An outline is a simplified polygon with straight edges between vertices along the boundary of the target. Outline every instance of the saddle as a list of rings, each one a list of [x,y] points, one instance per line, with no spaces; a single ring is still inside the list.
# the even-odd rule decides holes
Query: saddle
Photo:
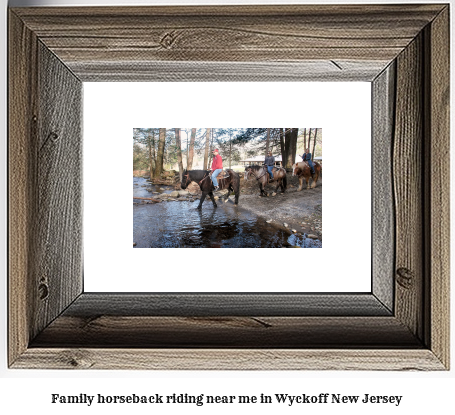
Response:
[[[223,170],[217,175],[217,180],[224,179],[229,177],[229,173],[227,171]],[[207,172],[210,173],[210,170]]]
[[[222,170],[217,177],[217,180],[222,179],[229,177],[229,174],[224,170]]]

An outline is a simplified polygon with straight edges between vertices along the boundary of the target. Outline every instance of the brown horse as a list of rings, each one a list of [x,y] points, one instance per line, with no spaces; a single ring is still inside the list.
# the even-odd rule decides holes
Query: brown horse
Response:
[[[321,165],[317,162],[313,162],[315,174],[313,175],[311,174],[311,170],[307,162],[300,162],[296,163],[292,166],[293,168],[293,176],[299,176],[299,187],[296,191],[301,191],[303,188],[303,181],[305,178],[307,185],[307,189],[311,188],[315,188],[318,178],[322,171]],[[311,177],[313,180],[311,186],[308,184]]]
[[[268,196],[267,192],[265,192],[265,185],[269,183],[269,176],[267,166],[252,165],[245,167],[245,172],[244,176],[245,180],[252,176],[256,179],[259,185],[260,191],[260,196]],[[276,187],[275,192],[277,192],[280,186],[283,194],[286,189],[287,185],[286,170],[280,167],[281,168],[273,167],[273,173],[274,179],[277,183]]]

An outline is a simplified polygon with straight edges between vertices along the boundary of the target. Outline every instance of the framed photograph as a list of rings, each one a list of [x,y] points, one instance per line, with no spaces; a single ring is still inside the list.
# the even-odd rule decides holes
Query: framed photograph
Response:
[[[449,370],[449,339],[449,4],[394,5],[349,5],[11,8],[9,12],[9,339],[9,368],[95,369],[384,370]],[[339,248],[354,259],[336,269],[340,278],[361,270],[369,280],[371,289],[357,292],[302,290],[297,285],[300,270],[292,269],[296,283],[290,277],[287,290],[242,289],[211,291],[181,289],[166,292],[160,289],[143,292],[88,292],[84,279],[93,246],[86,240],[85,191],[83,165],[89,154],[83,145],[85,139],[83,88],[85,83],[136,83],[140,82],[167,84],[178,83],[277,83],[334,82],[369,83],[371,92],[371,153],[360,156],[370,160],[369,185],[353,197],[359,173],[355,170],[356,160],[346,159],[348,165],[338,185],[345,187],[349,207],[356,204],[356,198],[369,201],[371,238],[363,237],[359,244],[371,247],[367,270],[345,246]],[[120,259],[113,254],[95,270],[108,278],[131,279],[128,271],[120,267],[115,275],[102,264]],[[155,125],[135,125],[139,128],[168,125],[157,118]],[[275,250],[291,253],[299,260],[300,250]],[[328,280],[327,272],[319,272],[317,279]],[[334,262],[326,248],[324,262]],[[149,279],[160,278],[150,270]],[[247,280],[245,270],[236,272]]]

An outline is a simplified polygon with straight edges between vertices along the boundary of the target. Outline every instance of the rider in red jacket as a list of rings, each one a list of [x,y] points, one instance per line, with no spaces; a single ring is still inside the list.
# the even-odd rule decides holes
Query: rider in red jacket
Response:
[[[216,192],[219,188],[218,183],[216,178],[220,172],[221,172],[223,167],[222,164],[222,158],[219,154],[219,151],[220,150],[216,149],[212,151],[214,155],[211,168],[211,178]]]

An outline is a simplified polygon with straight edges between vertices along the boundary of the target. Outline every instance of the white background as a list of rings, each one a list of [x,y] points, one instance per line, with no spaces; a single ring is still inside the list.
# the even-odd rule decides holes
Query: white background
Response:
[[[362,241],[371,241],[371,83],[318,83],[84,83],[84,291],[153,292],[371,292],[371,245]],[[181,127],[185,125],[224,127],[247,127],[291,125],[322,128],[324,168],[323,205],[323,249],[229,249],[236,259],[235,269],[217,258],[221,253],[209,248],[193,249],[171,248],[137,249],[132,247],[132,135],[133,127]],[[194,255],[213,258],[205,268],[195,264]],[[356,162],[357,175],[351,173],[347,161]],[[289,97],[284,104],[279,104],[283,96]],[[213,209],[209,202],[202,209]],[[290,106],[289,96],[295,99]],[[303,190],[298,197],[306,197]],[[272,202],[279,203],[278,197]]]
[[[7,291],[6,272],[6,99],[6,1],[2,0],[1,17],[3,34],[0,38],[1,55],[3,63],[0,67],[0,101],[1,109],[0,116],[2,133],[0,137],[1,151],[0,190],[4,198],[0,206],[2,220],[0,224],[1,232],[4,237],[0,239],[0,261],[2,265],[1,285],[2,311],[0,345],[0,383],[0,407],[2,413],[93,414],[115,414],[133,410],[137,413],[168,413],[173,407],[158,409],[153,407],[135,408],[119,406],[106,408],[77,406],[63,407],[50,405],[50,393],[78,394],[83,393],[163,393],[190,393],[194,392],[218,394],[297,393],[313,393],[326,392],[356,394],[369,393],[382,394],[386,393],[404,395],[404,402],[398,407],[370,406],[366,408],[362,406],[297,406],[285,408],[269,407],[217,407],[217,413],[249,413],[274,414],[278,413],[345,414],[382,414],[386,412],[400,414],[438,413],[446,414],[453,410],[453,391],[455,387],[454,370],[447,372],[419,373],[413,372],[400,373],[394,372],[331,372],[281,371],[277,372],[215,371],[211,372],[195,371],[124,372],[110,371],[52,371],[6,370],[6,295]],[[126,4],[125,2],[113,0],[81,1],[61,0],[11,0],[9,4],[15,6],[36,5],[56,5]],[[215,412],[209,407],[179,407],[187,413]],[[203,2],[195,1],[169,0],[168,4],[195,4]],[[261,3],[306,3],[291,0],[267,2]],[[156,4],[156,2],[135,0],[135,4]],[[322,2],[310,1],[307,3],[338,3],[338,1],[328,1]],[[455,332],[452,317],[451,332]],[[426,1],[426,3],[440,3],[437,1]],[[455,223],[452,218],[452,234]],[[371,3],[386,3],[381,0]],[[393,4],[401,1],[388,1]],[[452,73],[452,86],[455,81]],[[208,3],[222,3],[214,1]]]

